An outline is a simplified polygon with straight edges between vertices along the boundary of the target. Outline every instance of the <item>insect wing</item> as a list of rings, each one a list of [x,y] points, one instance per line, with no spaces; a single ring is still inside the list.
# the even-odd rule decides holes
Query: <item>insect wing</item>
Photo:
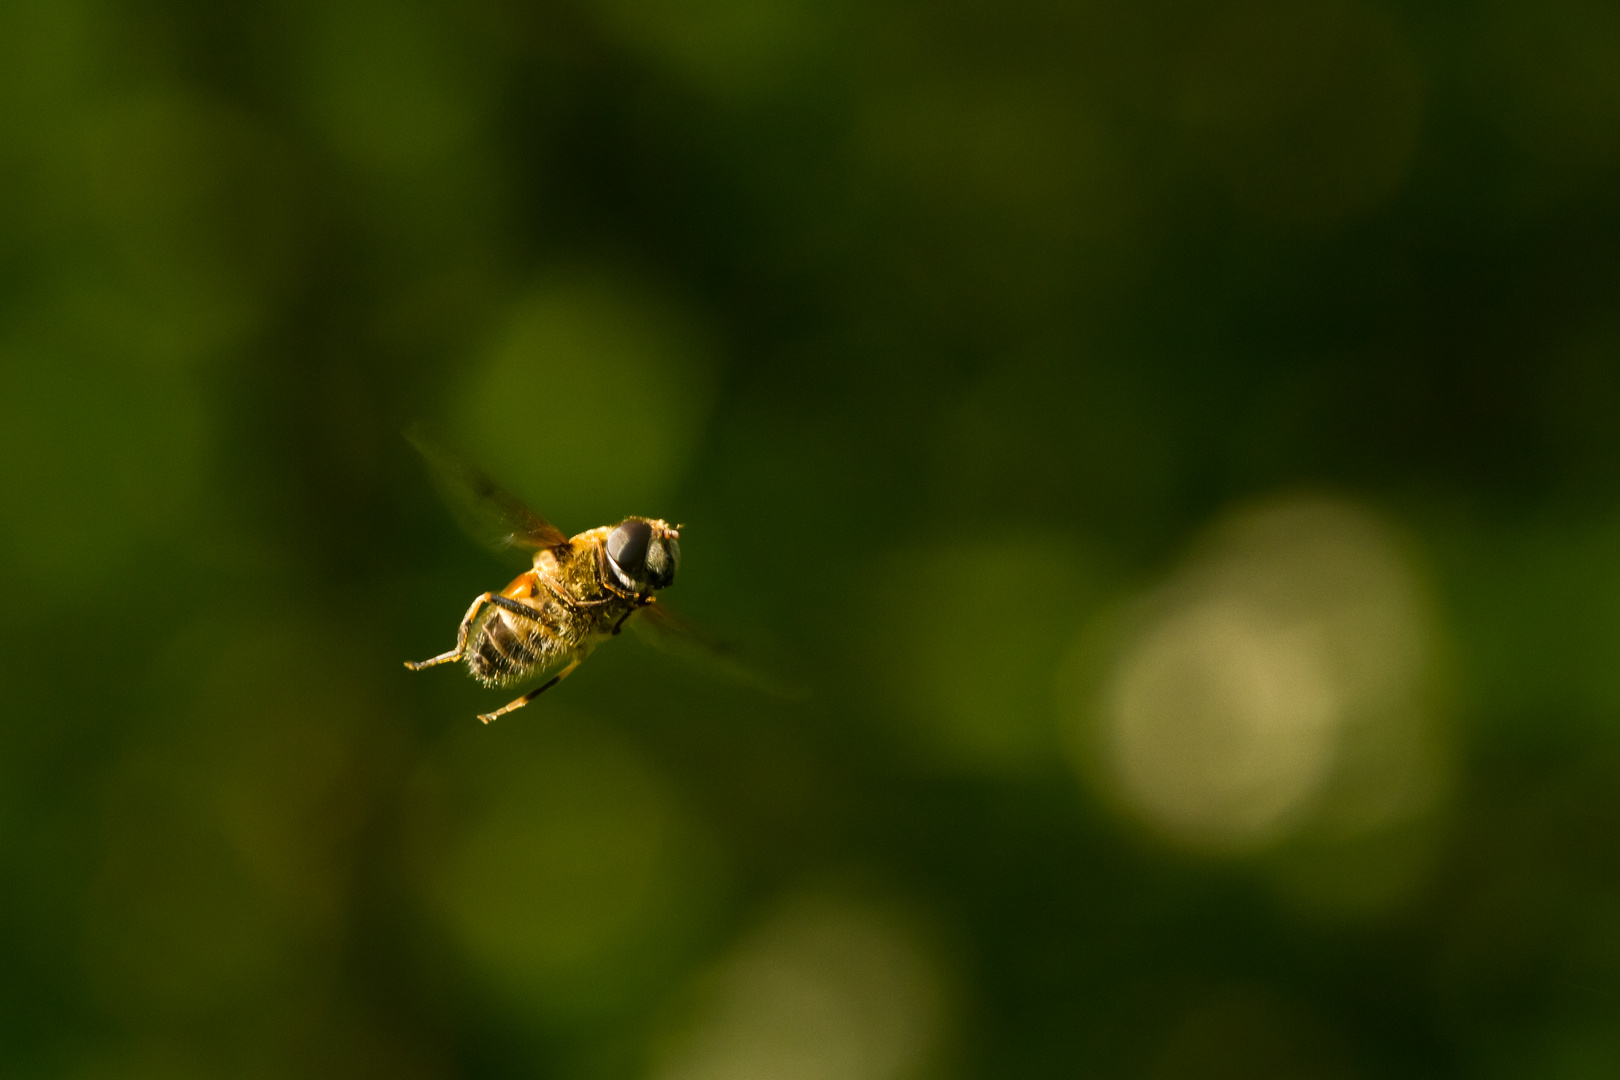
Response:
[[[718,640],[674,613],[661,601],[639,610],[629,623],[642,640],[663,652],[693,664],[711,675],[779,697],[797,699],[809,696],[805,690],[772,677],[744,660],[736,647]]]
[[[528,508],[520,499],[501,488],[487,474],[448,451],[418,425],[406,430],[406,437],[425,459],[432,480],[460,525],[480,543],[497,550],[513,547],[567,549],[570,540],[561,530]]]

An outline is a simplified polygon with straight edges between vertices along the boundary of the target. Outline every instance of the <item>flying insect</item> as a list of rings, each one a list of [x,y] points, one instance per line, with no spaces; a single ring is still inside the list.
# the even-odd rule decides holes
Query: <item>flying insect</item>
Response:
[[[657,603],[657,592],[673,584],[680,562],[679,529],[660,519],[632,516],[570,537],[495,484],[487,475],[443,450],[418,430],[407,436],[426,459],[441,490],[466,525],[497,546],[532,549],[532,566],[499,592],[487,591],[475,598],[459,625],[455,648],[424,661],[404,663],[412,672],[447,663],[464,662],[471,676],[489,687],[511,686],[553,670],[547,682],[478,719],[486,723],[526,705],[572,673],[599,643],[619,634],[632,615],[655,624],[657,630],[687,636],[704,649],[719,651]]]

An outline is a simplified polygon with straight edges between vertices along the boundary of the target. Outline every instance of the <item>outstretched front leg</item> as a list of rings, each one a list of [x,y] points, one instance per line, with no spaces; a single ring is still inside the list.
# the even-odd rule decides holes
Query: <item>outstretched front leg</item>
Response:
[[[479,719],[486,724],[499,717],[527,705],[545,691],[558,683],[579,666],[583,659],[583,655],[576,655],[574,659],[554,676],[539,687],[523,695],[497,710],[490,713],[480,715]]]
[[[656,597],[649,595],[644,596],[637,596],[633,606],[626,611],[618,620],[611,631],[611,636],[617,636],[621,631],[626,621],[630,616],[643,607],[656,603]]]
[[[475,599],[467,611],[458,630],[456,647],[450,651],[421,662],[405,662],[405,667],[413,671],[420,670],[443,663],[459,661],[464,653],[470,629],[479,611],[484,604],[492,601],[494,594],[486,591]]]

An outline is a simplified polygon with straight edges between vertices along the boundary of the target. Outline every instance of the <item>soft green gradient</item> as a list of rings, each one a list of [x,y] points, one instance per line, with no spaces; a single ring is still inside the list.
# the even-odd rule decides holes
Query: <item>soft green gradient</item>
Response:
[[[1601,1077],[1620,1073],[1620,16],[1602,3],[1189,0],[922,4],[749,0],[363,0],[0,0],[0,1076],[782,1080]],[[487,727],[474,718],[507,701],[449,666],[412,674],[401,665],[446,650],[470,599],[521,569],[462,537],[401,432],[421,421],[571,533],[639,513],[681,523],[682,576],[662,599],[738,652],[701,665],[623,634],[538,702]]]

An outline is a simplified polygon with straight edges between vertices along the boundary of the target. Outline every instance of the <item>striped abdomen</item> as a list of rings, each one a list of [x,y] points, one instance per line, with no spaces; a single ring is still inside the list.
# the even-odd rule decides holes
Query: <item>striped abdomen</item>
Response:
[[[573,648],[570,613],[554,600],[547,600],[537,611],[538,618],[527,618],[493,606],[477,625],[467,649],[467,662],[472,675],[487,685],[504,685],[518,682],[569,654]]]

